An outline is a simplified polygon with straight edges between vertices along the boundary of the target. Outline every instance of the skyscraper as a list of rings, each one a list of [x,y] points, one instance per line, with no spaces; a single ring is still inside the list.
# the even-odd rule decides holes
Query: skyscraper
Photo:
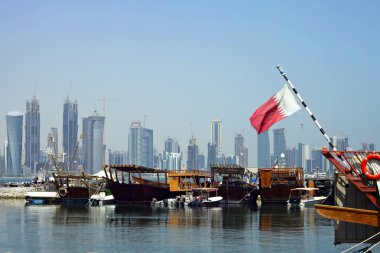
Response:
[[[128,139],[128,163],[134,164],[151,168],[153,167],[153,130],[145,128],[141,126],[141,122],[132,122],[129,130]]]
[[[40,161],[40,116],[39,103],[35,96],[30,102],[28,101],[26,102],[25,125],[25,166],[31,169],[32,172],[36,173],[37,168],[36,166]]]
[[[211,120],[211,140],[210,144],[216,146],[216,157],[220,157],[222,156],[221,137],[221,127],[222,123],[221,119],[213,119],[215,120]]]
[[[188,150],[187,163],[187,170],[197,170],[198,168],[198,157],[199,153],[198,146],[196,143],[196,139],[194,137],[189,140]]]
[[[165,147],[164,151],[174,153],[178,153],[180,152],[180,148],[178,144],[178,141],[173,139],[174,138],[168,138],[165,142]]]
[[[105,117],[101,116],[95,111],[92,116],[83,119],[83,139],[82,150],[83,154],[84,162],[83,166],[85,171],[91,174],[94,174],[101,170],[102,170],[104,162],[104,145],[103,140]]]
[[[217,159],[217,146],[214,144],[208,143],[207,148],[208,155],[207,160],[207,168],[210,168],[212,164],[216,164],[218,162]]]
[[[182,157],[182,153],[180,152],[180,148],[177,141],[172,138],[168,138],[165,142],[165,147],[164,151],[161,156],[160,163],[160,167],[161,169],[172,170],[176,171],[181,170]]]
[[[50,130],[50,131],[47,138],[47,146],[50,152],[55,153],[53,154],[58,155],[58,129],[53,127]]]
[[[349,147],[348,138],[349,137],[340,137],[334,136],[331,138],[330,139],[338,151],[339,150],[345,150]]]
[[[274,159],[277,159],[278,164],[282,165],[280,166],[285,166],[286,164],[285,153],[286,155],[286,147],[285,132],[285,128],[278,128],[280,129],[275,129],[273,130],[274,136],[274,146],[273,150],[274,152]]]
[[[270,146],[268,130],[258,135],[257,140],[257,167],[260,168],[269,168],[271,167],[270,156]]]
[[[71,102],[68,96],[65,100],[63,108],[63,151],[66,155],[65,156],[65,163],[64,165],[66,169],[75,169],[75,167],[69,168],[68,167],[71,163],[74,167],[76,165],[73,161],[77,160],[77,154],[75,154],[76,147],[78,139],[78,108],[77,101]]]
[[[244,145],[244,138],[242,134],[237,134],[235,137],[235,156],[237,156],[239,165],[246,168],[248,167],[248,147],[247,149]]]
[[[7,172],[6,174],[10,176],[19,176],[23,173],[21,165],[22,153],[22,144],[23,122],[23,115],[19,112],[11,112],[6,115],[7,134],[8,138],[7,153],[7,169],[6,167]]]

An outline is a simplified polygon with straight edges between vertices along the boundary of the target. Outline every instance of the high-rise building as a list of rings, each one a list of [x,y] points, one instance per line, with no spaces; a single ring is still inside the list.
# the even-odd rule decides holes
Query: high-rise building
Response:
[[[76,165],[73,161],[77,161],[77,155],[76,150],[78,138],[78,105],[76,100],[72,103],[68,96],[65,100],[63,108],[63,147],[65,155],[65,162],[64,164],[65,168],[69,170],[76,169]],[[70,164],[75,167],[68,168]]]
[[[214,164],[218,163],[217,156],[217,146],[214,144],[208,143],[207,148],[208,153],[207,162],[207,168],[210,168],[212,164]]]
[[[257,136],[257,167],[260,168],[270,168],[271,166],[270,151],[270,147],[269,136],[268,131],[265,131]]]
[[[103,169],[104,160],[105,152],[103,140],[104,130],[105,117],[100,115],[95,111],[92,115],[86,118],[83,118],[83,140],[82,149],[84,162],[83,165],[85,171],[91,174],[94,174]]]
[[[334,136],[331,138],[330,139],[338,151],[339,150],[346,150],[349,146],[348,141],[348,137],[338,137]]]
[[[373,143],[369,144],[365,142],[366,143],[361,143],[362,147],[361,146],[361,151],[374,151],[374,144]],[[372,147],[373,149],[371,149]]]
[[[312,167],[312,171],[320,172],[325,171],[324,161],[325,161],[323,154],[322,156],[322,151],[319,149],[313,149],[312,152],[312,160],[313,162]]]
[[[164,151],[171,153],[180,153],[180,146],[178,145],[178,141],[174,139],[169,137],[165,142],[165,147]]]
[[[297,155],[296,166],[299,167],[305,168],[305,164],[304,161],[305,163],[304,155],[305,151],[304,150],[304,144],[300,142],[299,141],[297,151]]]
[[[164,151],[161,155],[160,160],[160,167],[161,169],[172,170],[176,171],[181,170],[182,158],[182,153],[180,152],[180,148],[178,144],[178,141],[173,139],[174,138],[168,138],[165,142],[165,147]]]
[[[162,169],[174,171],[178,171],[181,170],[182,154],[183,153],[178,153],[168,152],[164,151],[161,156],[161,164],[160,168]]]
[[[145,128],[141,126],[141,122],[132,122],[129,130],[128,139],[128,163],[147,167],[152,168],[154,163],[153,160],[153,130]]]
[[[286,166],[286,161],[285,157],[286,153],[286,147],[285,132],[285,128],[278,128],[280,129],[275,129],[273,130],[274,136],[274,141],[273,152],[274,157],[281,166]]]
[[[112,164],[119,164],[117,165],[127,164],[127,153],[124,151],[112,151],[114,152],[109,152],[109,163]]]
[[[49,151],[50,152],[54,154],[54,155],[58,155],[58,129],[53,127],[50,130],[50,131],[47,138],[47,147]]]
[[[4,175],[5,173],[5,152],[3,153],[2,154],[0,150],[0,176]]]
[[[8,142],[6,139],[4,142],[4,167],[2,171],[2,175],[7,175],[8,173],[8,150],[9,152],[8,147]]]
[[[221,132],[222,120],[220,119],[213,119],[215,120],[211,120],[211,140],[210,144],[216,146],[216,157],[221,157],[222,155],[221,136]]]
[[[22,155],[22,146],[23,124],[23,115],[19,112],[11,112],[6,115],[7,135],[8,139],[7,152],[7,163],[6,174],[10,176],[19,176],[23,174],[21,163]]]
[[[244,145],[244,138],[242,134],[237,134],[235,137],[235,156],[239,157],[236,159],[239,165],[245,168],[249,167],[248,166],[248,147],[247,149]]]
[[[287,162],[287,166],[291,167],[295,167],[296,166],[297,158],[297,149],[294,147],[290,149],[287,148],[286,150],[286,154],[285,157]]]
[[[194,137],[189,140],[188,150],[187,163],[187,170],[196,170],[199,168],[198,165],[198,159],[199,151],[197,143],[196,145],[196,140]]]
[[[201,169],[206,169],[206,159],[204,155],[203,154],[199,154],[198,157],[198,168]]]
[[[25,166],[31,169],[32,172],[37,173],[37,166],[40,161],[40,116],[39,103],[35,96],[31,101],[26,101],[25,125]]]

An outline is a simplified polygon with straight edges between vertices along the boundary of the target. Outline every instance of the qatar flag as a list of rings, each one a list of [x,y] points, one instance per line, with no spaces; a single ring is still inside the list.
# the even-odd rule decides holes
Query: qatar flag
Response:
[[[289,116],[297,111],[301,109],[296,100],[294,96],[286,83],[285,86],[265,103],[254,112],[250,119],[251,124],[256,130],[259,134],[264,132],[277,122]]]

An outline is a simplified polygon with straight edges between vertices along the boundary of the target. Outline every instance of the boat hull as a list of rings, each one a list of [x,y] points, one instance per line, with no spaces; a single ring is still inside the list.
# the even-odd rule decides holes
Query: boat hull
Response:
[[[222,196],[224,198],[219,202],[222,204],[256,204],[258,194],[258,190],[251,186],[252,187],[243,187],[232,185],[226,185],[224,184],[218,187],[218,195]]]
[[[272,187],[265,188],[261,188],[260,191],[260,195],[262,203],[284,204],[287,204],[290,195],[291,189],[295,187],[291,185],[272,185]]]
[[[70,187],[60,188],[58,192],[62,200],[63,205],[64,204],[81,205],[85,205],[89,202],[90,194],[91,196],[94,192],[95,191],[90,192],[89,188],[80,186],[68,186]]]
[[[110,189],[115,200],[119,204],[150,204],[154,198],[157,200],[161,200],[175,197],[168,188],[164,187],[158,187],[155,185],[136,184],[134,183],[129,184],[116,182],[109,182],[107,187]]]
[[[27,192],[25,196],[25,200],[30,204],[37,205],[43,204],[41,205],[48,204],[57,204],[61,203],[61,199],[57,192],[47,192],[42,191],[38,192]]]

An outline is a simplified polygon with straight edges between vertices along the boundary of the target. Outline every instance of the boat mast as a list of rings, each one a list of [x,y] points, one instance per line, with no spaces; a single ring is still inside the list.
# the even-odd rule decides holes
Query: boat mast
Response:
[[[337,150],[329,137],[319,123],[316,118],[301,97],[284,72],[282,68],[278,65],[277,64],[277,68],[282,76],[283,76],[287,83],[288,84],[289,84],[293,91],[312,119],[317,127],[318,127],[320,131],[329,144],[330,147],[335,151]]]

